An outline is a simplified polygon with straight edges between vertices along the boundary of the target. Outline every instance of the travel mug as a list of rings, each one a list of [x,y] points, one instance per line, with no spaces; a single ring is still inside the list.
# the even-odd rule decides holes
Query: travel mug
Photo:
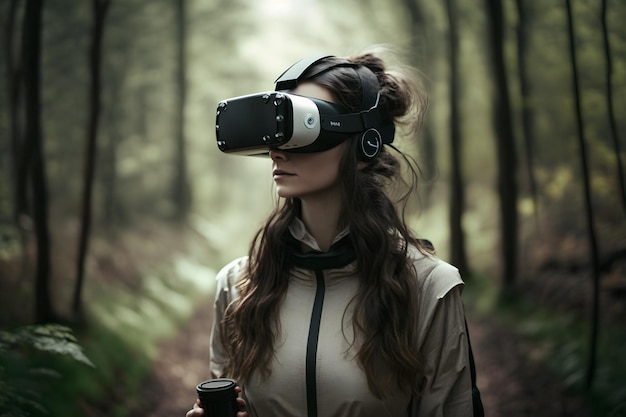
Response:
[[[205,412],[205,417],[236,417],[238,410],[238,406],[236,401],[238,394],[234,391],[237,384],[233,379],[220,378],[205,381],[197,385],[196,389],[201,405]]]

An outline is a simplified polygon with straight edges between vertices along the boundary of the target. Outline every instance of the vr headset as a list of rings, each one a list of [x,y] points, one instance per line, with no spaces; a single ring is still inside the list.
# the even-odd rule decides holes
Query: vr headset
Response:
[[[395,128],[392,119],[383,117],[379,105],[380,94],[378,90],[378,81],[373,72],[366,67],[345,62],[324,67],[310,77],[340,66],[353,68],[360,80],[363,98],[360,112],[350,112],[343,107],[320,99],[296,95],[288,92],[296,88],[303,73],[319,61],[330,56],[326,55],[315,55],[299,61],[286,70],[275,82],[277,90],[270,92],[264,92],[227,99],[220,102],[217,107],[216,118],[216,135],[218,148],[223,152],[244,155],[263,155],[274,149],[303,153],[318,152],[331,149],[351,137],[358,137],[361,156],[365,161],[376,157],[383,145],[393,143]]]

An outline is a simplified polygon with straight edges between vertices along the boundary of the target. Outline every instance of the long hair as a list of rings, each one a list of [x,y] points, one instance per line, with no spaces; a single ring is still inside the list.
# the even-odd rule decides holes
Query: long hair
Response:
[[[417,186],[417,175],[414,161],[394,147],[386,146],[372,162],[364,163],[359,161],[357,143],[355,139],[347,139],[349,143],[340,163],[342,209],[340,225],[349,228],[356,255],[357,270],[360,281],[357,293],[350,303],[354,314],[342,320],[352,320],[354,335],[344,335],[356,349],[357,360],[366,373],[370,392],[381,398],[391,389],[409,386],[416,392],[416,378],[423,369],[420,354],[416,351],[419,288],[415,270],[407,253],[410,246],[426,251],[407,227],[404,215],[408,199]],[[287,248],[284,238],[290,224],[299,213],[300,200],[287,198],[272,212],[266,223],[256,234],[250,248],[248,266],[238,284],[240,296],[227,310],[222,325],[223,342],[228,352],[225,366],[230,376],[244,383],[257,371],[263,379],[270,375],[275,341],[280,333],[279,308],[288,288],[290,267],[285,256]],[[314,75],[310,80],[328,89],[338,103],[353,111],[359,111],[362,93],[358,77],[351,66],[362,65],[370,69],[378,78],[381,97],[379,105],[396,123],[408,122],[413,127],[418,126],[425,110],[425,97],[410,77],[386,69],[383,61],[373,54],[368,53],[352,58],[325,58],[307,72]],[[410,174],[406,180],[401,176],[403,162],[408,166]],[[400,159],[386,148],[391,147]]]

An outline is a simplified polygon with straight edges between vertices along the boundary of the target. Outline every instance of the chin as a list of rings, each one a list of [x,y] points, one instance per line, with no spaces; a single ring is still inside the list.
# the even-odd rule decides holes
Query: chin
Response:
[[[291,198],[299,198],[299,196],[298,194],[286,193],[277,193],[278,195],[278,197],[286,199]]]
[[[289,190],[278,188],[276,190],[278,197],[285,198],[292,198],[297,197],[294,193],[289,191]]]

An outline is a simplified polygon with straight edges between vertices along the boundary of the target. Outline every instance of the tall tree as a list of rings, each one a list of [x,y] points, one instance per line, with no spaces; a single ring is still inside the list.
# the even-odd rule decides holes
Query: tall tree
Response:
[[[609,124],[615,153],[618,172],[618,182],[622,199],[623,211],[626,215],[626,188],[623,164],[622,164],[620,144],[614,108],[613,90],[612,86],[613,70],[612,56],[607,19],[608,8],[607,5],[607,0],[602,0],[601,23],[606,64],[606,95]]]
[[[22,49],[24,80],[24,94],[25,116],[24,141],[32,154],[29,173],[33,202],[32,208],[37,250],[35,286],[35,320],[39,323],[51,322],[55,320],[50,291],[50,242],[48,220],[48,191],[43,151],[41,119],[41,88],[40,84],[41,74],[40,58],[41,54],[42,18],[43,0],[27,0],[24,13]]]
[[[109,66],[108,75],[107,79],[109,103],[118,103],[118,105],[109,106],[106,113],[107,119],[104,124],[107,128],[106,141],[104,141],[102,151],[102,157],[103,167],[102,178],[104,222],[108,230],[114,230],[116,224],[124,220],[125,216],[122,204],[119,200],[117,188],[118,178],[118,151],[121,133],[120,122],[123,112],[120,108],[122,83],[122,76],[113,66]]]
[[[450,115],[449,122],[451,162],[451,174],[449,216],[451,261],[460,271],[463,276],[469,277],[469,267],[466,254],[465,239],[462,223],[462,219],[465,209],[465,200],[462,170],[461,131],[459,105],[459,67],[458,62],[459,38],[457,30],[458,24],[456,17],[456,9],[452,0],[446,0],[446,8],[448,20],[449,52],[449,95]]]
[[[73,313],[78,316],[82,311],[82,291],[84,279],[84,266],[88,248],[88,244],[91,227],[93,183],[95,169],[98,129],[101,101],[101,55],[105,18],[111,0],[93,0],[92,5],[94,22],[92,28],[92,35],[89,53],[90,82],[89,99],[89,116],[87,130],[87,143],[85,161],[84,185],[82,199],[81,222],[77,263],[77,275],[72,305]]]
[[[14,204],[13,211],[14,217],[17,222],[21,209],[18,208],[18,195],[17,178],[19,178],[17,167],[17,162],[20,158],[21,151],[19,146],[21,142],[19,133],[18,114],[21,80],[19,60],[15,56],[19,50],[15,46],[16,37],[15,39],[18,5],[18,0],[11,0],[8,7],[7,19],[5,23],[6,73],[7,81],[8,103],[7,109],[8,113],[10,152],[13,159],[12,164],[12,176]]]
[[[590,174],[581,101],[581,96],[579,83],[576,46],[575,27],[572,9],[570,0],[565,0],[567,16],[570,57],[574,95],[574,101],[577,126],[577,134],[579,145],[579,154],[581,165],[583,184],[583,193],[589,245],[591,251],[592,273],[592,308],[590,345],[586,384],[588,388],[592,386],[595,371],[599,313],[599,299],[600,265],[598,244],[593,217],[593,209],[591,197]]]
[[[508,80],[504,54],[504,18],[501,0],[486,0],[488,23],[488,40],[490,45],[492,74],[494,78],[493,118],[495,134],[497,163],[498,169],[498,193],[500,209],[500,220],[501,228],[500,241],[502,268],[502,295],[507,296],[512,294],[516,280],[517,268],[518,226],[517,199],[518,194],[516,177],[517,155],[513,131]]]
[[[175,172],[172,185],[172,198],[175,205],[175,211],[174,216],[176,220],[180,221],[185,219],[190,209],[191,203],[191,188],[189,183],[187,163],[185,129],[185,115],[187,83],[186,72],[186,32],[187,28],[186,19],[186,0],[179,0],[175,2],[176,6],[177,52],[177,71],[176,75],[177,87],[177,104],[175,126],[176,124],[176,139],[174,157],[175,155],[174,164]]]
[[[527,26],[528,12],[523,0],[515,0],[518,15],[517,36],[517,59],[521,100],[522,104],[522,131],[526,160],[526,165],[530,190],[534,205],[535,214],[537,214],[538,206],[538,201],[536,181],[534,173],[534,109],[529,76],[527,59],[529,34]]]
[[[33,151],[32,147],[26,146],[23,129],[24,108],[21,101],[24,93],[23,89],[24,79],[22,52],[24,48],[19,46],[19,40],[15,35],[20,32],[16,28],[20,6],[18,0],[11,0],[7,16],[6,27],[6,50],[7,54],[6,65],[6,70],[8,86],[8,114],[10,145],[12,159],[13,191],[14,202],[13,213],[15,221],[20,225],[20,217],[29,213],[30,206],[29,197],[29,182]]]
[[[409,20],[409,28],[411,36],[411,50],[413,53],[413,62],[416,68],[425,73],[428,79],[432,79],[435,75],[433,65],[433,52],[437,48],[432,45],[433,38],[429,36],[430,29],[429,24],[430,20],[426,15],[423,4],[418,0],[403,0]],[[418,150],[422,174],[430,180],[436,177],[438,169],[436,156],[437,152],[435,137],[428,112],[425,116],[424,124],[421,133]],[[432,187],[425,187],[424,202],[425,207],[429,206]]]

